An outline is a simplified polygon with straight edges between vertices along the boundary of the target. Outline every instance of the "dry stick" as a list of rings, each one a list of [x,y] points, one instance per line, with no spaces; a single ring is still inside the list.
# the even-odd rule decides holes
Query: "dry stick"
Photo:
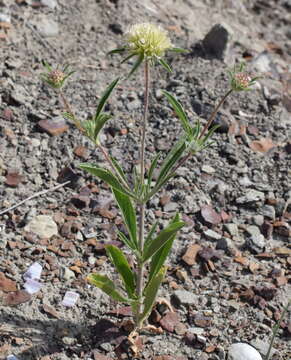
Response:
[[[141,141],[141,175],[140,180],[142,186],[144,184],[145,168],[145,153],[146,133],[149,99],[149,89],[150,79],[149,64],[147,60],[145,63],[145,74],[144,72],[145,80],[144,108],[142,128]],[[142,296],[143,288],[144,266],[141,260],[138,265],[137,284],[137,293],[139,300],[135,322],[135,326],[139,329],[142,325],[142,322],[140,318],[142,307],[140,301]],[[139,223],[139,251],[143,256],[144,244],[144,233],[145,211],[145,204],[141,202],[140,206]]]
[[[46,194],[46,193],[54,191],[70,183],[72,181],[66,181],[66,182],[59,184],[49,189],[38,192],[25,199],[9,208],[6,209],[0,212],[0,215],[2,215],[18,207],[24,203],[39,196]]]

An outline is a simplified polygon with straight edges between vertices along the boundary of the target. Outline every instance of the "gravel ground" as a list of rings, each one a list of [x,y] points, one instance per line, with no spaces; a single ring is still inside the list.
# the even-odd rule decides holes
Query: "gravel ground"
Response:
[[[83,119],[89,118],[102,91],[119,73],[128,71],[128,64],[119,65],[119,58],[106,56],[107,51],[121,44],[123,35],[130,23],[149,21],[160,24],[167,29],[174,44],[191,50],[186,55],[172,55],[167,59],[175,71],[169,75],[159,67],[154,69],[147,151],[149,158],[156,150],[165,154],[178,137],[180,126],[161,92],[162,88],[170,91],[181,101],[193,121],[199,117],[204,124],[216,103],[226,92],[228,85],[227,71],[235,62],[246,61],[251,72],[262,76],[253,91],[230,95],[214,121],[221,126],[214,136],[215,144],[189,161],[166,188],[148,206],[146,219],[151,222],[158,217],[162,227],[178,210],[187,224],[180,233],[168,261],[169,270],[159,295],[173,305],[172,313],[161,301],[151,315],[150,322],[164,331],[157,335],[145,334],[141,335],[140,358],[159,360],[226,360],[231,344],[238,342],[251,344],[264,358],[274,325],[291,295],[290,277],[291,259],[291,189],[290,185],[291,145],[291,4],[289,0],[264,0],[247,2],[226,0],[148,1],[96,0],[72,1],[58,0],[0,0],[0,235],[0,360],[14,353],[20,360],[39,359],[45,360],[88,359],[101,360],[134,358],[126,342],[126,328],[129,312],[127,308],[113,302],[96,288],[89,287],[84,279],[89,272],[96,271],[115,276],[104,250],[104,244],[111,242],[119,245],[115,229],[122,229],[121,217],[106,186],[78,169],[78,163],[88,161],[104,165],[102,155],[69,123],[62,116],[62,107],[56,95],[41,82],[42,60],[55,64],[69,63],[76,71],[65,91],[77,115]],[[110,100],[106,110],[114,115],[102,136],[103,143],[114,157],[122,162],[127,172],[132,172],[130,164],[138,162],[138,138],[143,98],[141,71],[130,80],[122,82]],[[271,360],[290,359],[291,318],[289,312],[281,324],[274,346]],[[36,262],[42,265],[41,289],[31,296],[24,289],[24,275],[30,265]],[[67,290],[80,294],[77,303],[70,308],[61,304]],[[66,182],[66,184],[29,200],[12,210],[5,211],[26,198]]]

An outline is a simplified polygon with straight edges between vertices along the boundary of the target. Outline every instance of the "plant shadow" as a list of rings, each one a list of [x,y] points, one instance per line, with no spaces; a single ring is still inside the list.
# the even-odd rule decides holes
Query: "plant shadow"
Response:
[[[16,316],[2,313],[0,316],[0,347],[6,344],[11,344],[7,354],[1,354],[0,358],[6,359],[6,356],[13,354],[21,360],[35,360],[44,359],[49,360],[51,355],[56,355],[65,354],[69,357],[73,355],[80,355],[78,356],[91,355],[101,344],[111,344],[107,345],[114,350],[117,348],[122,348],[123,353],[127,353],[127,333],[115,323],[105,318],[100,319],[93,325],[82,324],[81,322],[76,323],[60,319],[38,320],[33,320],[29,319],[24,316]],[[16,342],[17,346],[14,346]]]

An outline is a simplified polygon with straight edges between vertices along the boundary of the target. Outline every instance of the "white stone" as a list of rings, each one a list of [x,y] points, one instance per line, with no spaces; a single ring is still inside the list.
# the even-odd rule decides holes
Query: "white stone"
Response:
[[[228,360],[262,360],[261,356],[257,350],[251,346],[245,343],[235,343],[230,346],[228,352]]]
[[[41,0],[41,3],[46,6],[52,9],[54,9],[57,5],[57,4],[56,0]]]
[[[26,232],[30,232],[34,233],[40,237],[41,238],[50,238],[53,236],[58,234],[58,230],[57,225],[53,220],[51,216],[45,215],[38,215],[30,221],[24,229]]]

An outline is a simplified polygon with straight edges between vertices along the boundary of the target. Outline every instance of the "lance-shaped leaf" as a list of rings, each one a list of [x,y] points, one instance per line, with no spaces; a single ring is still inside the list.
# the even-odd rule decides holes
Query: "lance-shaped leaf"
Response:
[[[118,163],[116,159],[114,157],[110,156],[110,158],[115,169],[122,179],[127,183],[126,175],[125,174],[122,168]]]
[[[169,173],[169,172],[181,157],[186,147],[185,142],[186,141],[185,137],[182,137],[175,145],[168,154],[164,160],[160,170],[158,178],[156,184],[156,186],[166,178]]]
[[[125,51],[126,49],[126,47],[121,47],[123,48],[117,48],[112,50],[107,53],[109,55],[117,53],[121,53]]]
[[[191,126],[190,124],[187,116],[183,109],[183,108],[180,102],[172,95],[168,92],[167,91],[163,91],[163,93],[167,98],[169,102],[172,106],[176,114],[180,120],[183,128],[186,133],[189,134],[191,133]]]
[[[153,240],[153,236],[156,230],[158,225],[158,221],[156,221],[152,226],[145,240],[144,247],[144,251],[146,251],[146,250],[152,241]]]
[[[172,236],[177,234],[176,233],[184,226],[185,223],[181,221],[177,221],[179,222],[170,223],[166,228],[161,231],[155,239],[151,241],[151,242],[147,248],[144,253],[143,260],[143,262],[145,262],[149,259],[169,241],[170,241]]]
[[[120,302],[129,303],[130,301],[131,300],[127,299],[119,293],[116,289],[114,282],[110,280],[107,276],[98,274],[93,274],[88,275],[87,279],[89,283],[99,288],[113,299]]]
[[[137,249],[137,231],[136,218],[136,214],[130,198],[128,195],[124,194],[119,191],[115,189],[112,189],[114,195],[117,203],[122,213],[123,219],[127,228],[130,238],[132,243],[135,244],[135,248]]]
[[[132,193],[128,191],[121,185],[119,181],[109,170],[105,170],[96,166],[96,165],[88,163],[82,163],[78,166],[82,169],[87,171],[93,175],[98,177],[105,182],[110,185],[113,189],[117,190],[122,193],[128,195],[132,197],[135,197]]]
[[[190,52],[188,50],[176,47],[172,47],[174,48],[169,48],[168,51],[176,52],[177,53],[186,53]]]
[[[136,244],[131,241],[131,239],[128,239],[128,238],[125,234],[120,231],[117,232],[117,233],[120,240],[127,246],[131,249],[135,251],[136,249],[137,251],[136,247]]]
[[[144,309],[140,319],[141,322],[149,315],[154,305],[158,290],[162,281],[163,281],[167,269],[168,268],[164,267],[159,270],[159,272],[152,279],[151,281],[146,288],[144,292]]]
[[[95,115],[95,120],[97,120],[103,109],[109,97],[113,90],[116,86],[119,80],[119,78],[117,78],[109,85],[103,94],[98,104]]]
[[[171,236],[167,242],[154,254],[151,260],[150,266],[149,279],[149,284],[151,280],[155,275],[156,275],[164,264],[165,261],[172,247],[174,240],[176,236],[176,232],[175,234]],[[171,223],[174,223],[179,222],[180,218],[179,219],[179,214],[176,214]]]
[[[148,180],[147,178],[148,191],[151,187],[151,184],[153,176],[154,170],[156,169],[157,165],[159,159],[161,154],[159,152],[155,157],[151,164],[150,168],[148,172]]]
[[[124,284],[126,290],[128,295],[131,299],[135,297],[135,280],[134,275],[125,256],[121,250],[115,246],[113,245],[107,245],[106,248],[107,253],[119,274],[120,274]]]
[[[164,59],[160,58],[159,60],[158,58],[158,63],[164,67],[168,72],[172,73],[172,70],[170,66]]]

